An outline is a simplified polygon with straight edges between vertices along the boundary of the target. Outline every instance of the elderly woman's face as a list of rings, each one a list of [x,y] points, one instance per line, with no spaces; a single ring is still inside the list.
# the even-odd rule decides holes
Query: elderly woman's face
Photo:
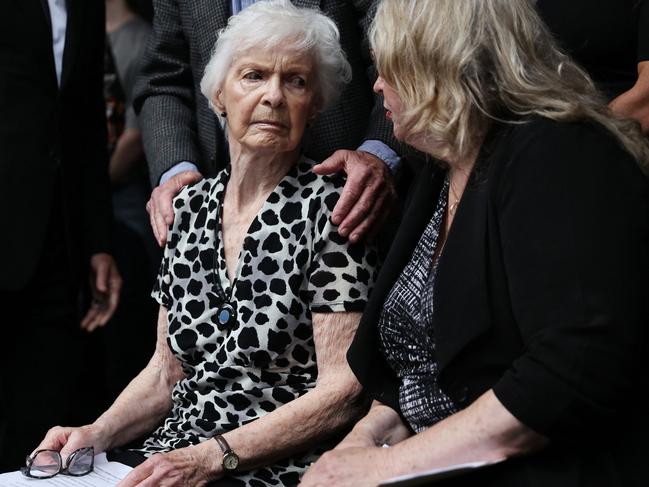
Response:
[[[227,113],[229,139],[236,141],[246,148],[262,152],[291,152],[299,147],[307,122],[314,117],[317,111],[316,79],[310,54],[281,49],[267,51],[261,50],[253,52],[247,52],[236,58],[226,77],[222,89],[216,95],[214,102],[217,108]]]

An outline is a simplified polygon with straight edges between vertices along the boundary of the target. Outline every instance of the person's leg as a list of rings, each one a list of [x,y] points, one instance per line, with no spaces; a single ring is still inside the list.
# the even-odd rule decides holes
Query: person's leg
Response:
[[[58,424],[71,424],[80,420],[84,408],[83,385],[88,379],[88,368],[84,360],[84,351],[88,336],[79,329],[76,287],[70,274],[65,248],[59,233],[51,231],[37,273],[26,288],[17,292],[1,292],[4,344],[2,354],[2,421],[4,430],[0,439],[0,470],[14,470],[25,464],[25,456],[37,447],[49,428]]]

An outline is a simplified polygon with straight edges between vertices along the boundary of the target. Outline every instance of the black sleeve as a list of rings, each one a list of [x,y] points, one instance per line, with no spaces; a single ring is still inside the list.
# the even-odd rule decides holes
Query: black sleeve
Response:
[[[495,394],[505,407],[524,424],[552,439],[568,440],[590,434],[598,429],[615,423],[615,419],[627,409],[639,384],[639,365],[646,355],[649,314],[649,255],[649,209],[647,183],[635,163],[604,130],[587,125],[544,122],[538,131],[521,143],[502,179],[499,202],[499,220],[503,253],[513,313],[526,349],[494,387]]]

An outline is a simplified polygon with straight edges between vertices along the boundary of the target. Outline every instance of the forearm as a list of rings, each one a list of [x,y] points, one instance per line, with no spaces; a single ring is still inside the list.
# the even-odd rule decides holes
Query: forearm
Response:
[[[93,423],[100,430],[105,442],[105,450],[123,445],[151,431],[164,417],[171,410],[171,389],[173,385],[168,383],[159,367],[149,362],[146,368],[135,377],[118,397],[109,409],[105,412]]]
[[[510,414],[490,389],[469,407],[447,418],[425,431],[397,444],[386,451],[386,476],[393,476],[457,464],[478,461],[493,462],[525,454],[543,447],[547,444],[547,439],[527,427]]]
[[[93,425],[100,431],[106,449],[122,445],[152,430],[172,408],[171,394],[174,384],[184,376],[179,362],[171,353],[166,343],[167,327],[167,310],[162,305],[159,312],[156,349],[152,358],[143,371],[134,378],[119,396],[108,410],[97,419]]]
[[[330,384],[320,384],[303,396],[283,406],[255,421],[223,435],[240,457],[241,469],[249,469],[273,462],[309,448],[332,436],[362,414],[364,404],[360,397],[360,386],[354,380],[345,383],[341,380],[337,384],[332,380]],[[218,453],[218,446],[214,443]]]
[[[130,173],[134,170],[136,164],[142,160],[143,152],[143,148],[140,130],[133,128],[126,130],[119,138],[109,163],[109,172],[110,180],[113,185],[118,184],[125,181]]]

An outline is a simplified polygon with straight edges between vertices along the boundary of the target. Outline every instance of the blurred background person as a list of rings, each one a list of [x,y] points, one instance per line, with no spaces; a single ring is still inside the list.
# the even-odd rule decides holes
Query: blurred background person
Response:
[[[649,3],[645,0],[534,0],[539,13],[557,39],[560,46],[568,52],[589,74],[599,89],[603,91],[615,113],[634,119],[640,122],[645,133],[649,132],[649,43]]]
[[[444,163],[423,166],[408,209],[347,356],[351,367],[374,401],[371,411],[334,450],[324,454],[303,476],[303,485],[374,486],[393,476],[470,462],[507,462],[440,485],[515,486],[645,486],[649,402],[639,388],[646,383],[649,340],[649,146],[636,121],[615,117],[585,71],[559,49],[529,0],[382,0],[370,34],[379,76],[374,89],[383,93],[386,113],[393,120],[395,136]]]
[[[94,380],[89,363],[86,332],[106,324],[118,304],[121,279],[114,260],[109,253],[109,229],[110,211],[106,148],[106,124],[102,89],[104,41],[104,6],[102,2],[51,0],[28,0],[3,4],[0,23],[0,210],[4,227],[0,241],[0,320],[5,346],[0,360],[0,470],[15,469],[24,463],[25,456],[52,423],[84,420],[92,411],[78,401],[79,393]],[[79,310],[79,289],[86,278],[91,288],[91,305],[85,316]]]
[[[101,409],[107,408],[129,382],[146,364],[154,349],[157,308],[149,297],[160,261],[161,252],[154,239],[145,206],[151,191],[139,124],[132,105],[133,88],[151,29],[149,22],[137,13],[142,7],[131,0],[106,0],[106,28],[107,38],[104,67],[104,93],[108,126],[108,147],[113,219],[112,250],[123,278],[122,299],[109,325],[101,330],[98,337],[99,357],[103,356],[104,395]]]

